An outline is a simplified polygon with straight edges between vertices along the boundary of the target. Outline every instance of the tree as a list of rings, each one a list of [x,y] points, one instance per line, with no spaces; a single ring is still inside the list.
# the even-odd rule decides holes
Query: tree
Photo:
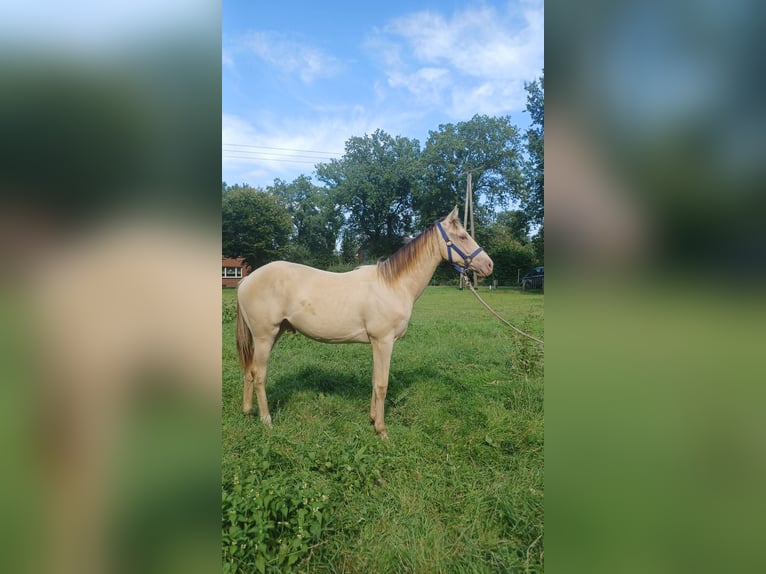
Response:
[[[350,138],[346,143],[344,157],[317,166],[317,177],[329,186],[337,202],[347,215],[346,231],[360,242],[360,246],[372,257],[387,256],[400,247],[402,238],[411,232],[413,220],[412,201],[418,179],[420,146],[418,141],[399,136],[394,137],[378,129],[371,135]]]
[[[544,72],[539,79],[524,85],[528,94],[526,108],[530,115],[532,122],[531,126],[526,133],[526,146],[528,158],[524,167],[524,176],[525,184],[521,204],[531,223],[543,226],[544,222]]]
[[[500,285],[517,285],[519,276],[534,267],[536,259],[534,250],[531,245],[523,245],[517,241],[507,236],[502,236],[495,239],[492,244],[491,251],[494,266],[491,279],[496,279]]]
[[[254,268],[283,257],[288,240],[291,226],[288,211],[270,194],[245,185],[237,185],[229,187],[224,186],[222,201],[222,254],[228,257],[243,257],[246,263]]]
[[[350,231],[347,229],[342,232],[341,249],[340,253],[343,263],[352,264],[357,262],[357,256],[359,248],[359,243]]]
[[[341,227],[344,221],[340,208],[332,194],[326,189],[312,184],[309,177],[302,175],[290,183],[277,179],[268,189],[288,211],[292,220],[292,229],[288,251],[286,256],[288,260],[325,268],[332,263],[336,245]]]
[[[544,265],[544,226],[542,226],[536,235],[532,238],[531,243],[535,253],[536,261],[536,265]]]
[[[414,206],[419,215],[422,226],[439,218],[457,204],[463,208],[467,173],[471,171],[475,216],[481,222],[487,224],[494,209],[521,195],[522,172],[521,139],[516,126],[512,125],[509,117],[491,117],[484,115],[475,115],[470,121],[440,125],[438,131],[431,131],[421,156],[423,185],[414,202]]]
[[[527,216],[522,210],[513,210],[499,213],[496,215],[494,228],[502,227],[506,230],[510,237],[521,244],[525,244],[529,243],[530,224]]]
[[[499,214],[496,222],[487,228],[480,228],[477,232],[477,238],[491,256],[495,265],[491,279],[496,280],[502,285],[516,285],[519,276],[534,266],[536,261],[535,249],[519,222],[526,222],[524,214],[518,211],[512,211]]]

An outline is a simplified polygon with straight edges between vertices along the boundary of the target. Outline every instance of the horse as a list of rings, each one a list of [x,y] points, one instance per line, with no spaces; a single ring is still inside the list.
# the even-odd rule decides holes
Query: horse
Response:
[[[275,343],[284,332],[299,332],[312,339],[327,343],[365,343],[371,345],[373,357],[372,393],[369,418],[381,439],[388,439],[384,418],[384,403],[388,386],[390,361],[394,343],[405,334],[414,304],[428,284],[436,268],[444,259],[461,271],[472,270],[482,277],[491,274],[494,265],[488,254],[468,235],[458,219],[458,211],[456,206],[450,214],[438,221],[387,259],[372,265],[361,266],[350,272],[333,273],[286,261],[276,261],[260,267],[240,282],[237,295],[237,329],[236,336],[239,361],[244,372],[243,413],[248,416],[253,410],[253,389],[256,393],[260,418],[264,425],[272,426],[265,389],[268,360]]]

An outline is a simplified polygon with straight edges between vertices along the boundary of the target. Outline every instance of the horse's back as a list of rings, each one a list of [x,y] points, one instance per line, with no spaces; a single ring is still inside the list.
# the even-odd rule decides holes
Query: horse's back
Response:
[[[342,288],[346,285],[354,283],[361,286],[371,279],[370,270],[374,271],[374,267],[370,266],[358,268],[354,271],[343,273],[337,273],[321,270],[301,264],[287,261],[275,261],[258,268],[240,282],[239,291],[246,291],[254,289],[283,291],[295,287],[306,287],[310,289],[325,288]]]

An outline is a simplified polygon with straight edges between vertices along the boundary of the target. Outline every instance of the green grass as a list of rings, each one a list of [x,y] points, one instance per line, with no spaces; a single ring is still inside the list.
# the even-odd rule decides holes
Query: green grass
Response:
[[[543,435],[543,356],[537,345],[516,335],[488,313],[468,291],[430,286],[415,306],[407,335],[394,347],[386,409],[389,442],[380,441],[368,421],[372,363],[370,345],[325,345],[298,335],[284,335],[271,355],[267,392],[274,425],[264,429],[258,418],[241,415],[242,375],[236,356],[233,320],[223,322],[223,399],[222,522],[224,571],[237,572],[293,571],[306,572],[541,572],[543,568]],[[481,290],[484,299],[509,321],[539,338],[543,338],[543,294]],[[236,291],[223,290],[224,307],[231,306]]]

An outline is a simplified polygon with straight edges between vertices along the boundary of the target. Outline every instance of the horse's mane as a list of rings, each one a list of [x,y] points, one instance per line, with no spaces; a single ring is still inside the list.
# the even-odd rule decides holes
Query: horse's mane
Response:
[[[435,222],[423,232],[408,243],[404,245],[389,257],[386,259],[377,263],[377,269],[378,275],[385,282],[390,285],[396,283],[398,279],[412,269],[418,262],[422,254],[429,246],[431,235],[435,232],[436,226]]]

